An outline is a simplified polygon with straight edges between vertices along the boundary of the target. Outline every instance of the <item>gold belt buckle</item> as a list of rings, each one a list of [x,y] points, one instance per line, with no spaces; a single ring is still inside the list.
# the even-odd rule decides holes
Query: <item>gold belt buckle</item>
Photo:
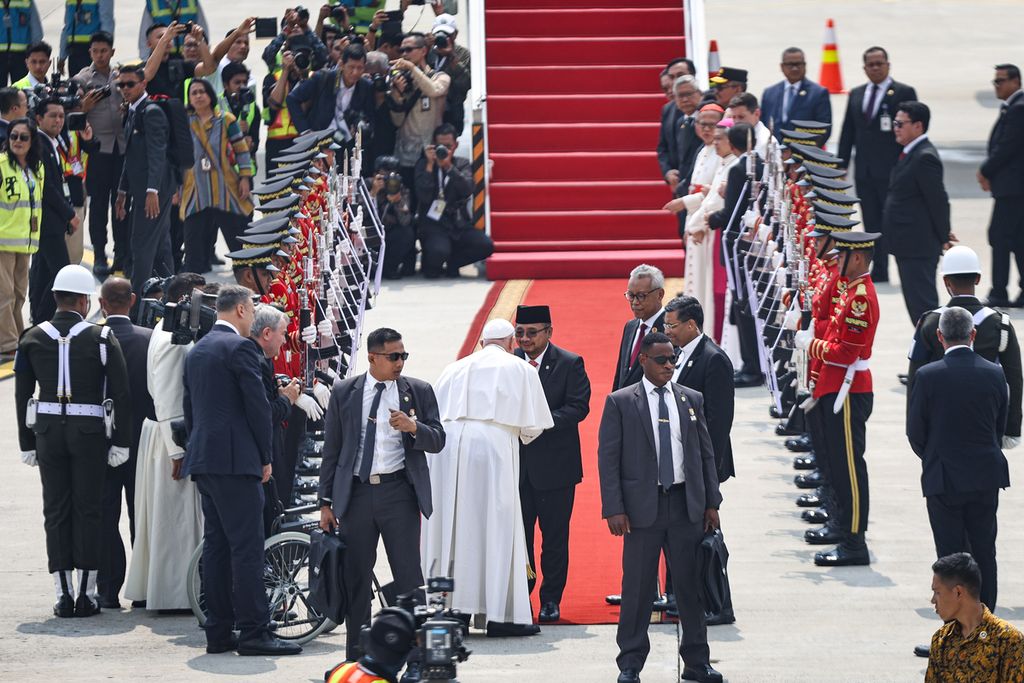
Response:
[[[378,485],[382,482],[379,474],[371,474],[368,480],[369,484],[374,485]]]

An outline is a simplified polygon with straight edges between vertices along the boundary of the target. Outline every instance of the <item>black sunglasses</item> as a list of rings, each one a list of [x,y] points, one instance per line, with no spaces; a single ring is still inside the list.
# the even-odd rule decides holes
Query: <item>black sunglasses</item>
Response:
[[[518,338],[533,338],[542,332],[550,329],[550,326],[546,326],[538,329],[516,328],[515,331],[515,336]]]
[[[402,54],[406,54],[410,52],[414,51],[418,49],[423,49],[419,47],[401,47],[398,51]]]
[[[13,141],[30,142],[32,138],[31,134],[27,133],[15,133],[9,135],[8,139]]]
[[[663,356],[648,356],[649,359],[658,365],[664,365],[668,364],[675,365],[676,356],[670,355],[665,355]]]
[[[373,355],[383,356],[383,357],[392,362],[396,362],[400,360],[404,361],[408,359],[410,353],[406,352],[393,352],[389,353],[369,352]]]
[[[126,81],[124,82],[117,82],[116,87],[120,89],[132,88],[139,84],[142,81]]]

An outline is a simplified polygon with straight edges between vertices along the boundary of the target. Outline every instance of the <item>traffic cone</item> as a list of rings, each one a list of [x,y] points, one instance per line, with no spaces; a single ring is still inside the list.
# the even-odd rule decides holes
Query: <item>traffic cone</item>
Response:
[[[846,92],[843,86],[834,23],[833,19],[828,19],[827,21],[819,80],[820,84],[826,88],[830,94],[841,94]]]
[[[721,68],[721,63],[717,41],[713,39],[710,41],[708,57],[707,68],[709,75],[714,74]]]

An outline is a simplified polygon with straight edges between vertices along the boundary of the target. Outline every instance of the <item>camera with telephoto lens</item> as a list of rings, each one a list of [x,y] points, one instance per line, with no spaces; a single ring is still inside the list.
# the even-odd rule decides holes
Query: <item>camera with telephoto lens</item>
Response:
[[[171,343],[175,345],[186,345],[202,338],[213,326],[217,318],[215,303],[216,297],[212,295],[207,295],[198,290],[194,290],[191,297],[176,303],[169,302],[164,305],[163,330],[171,333]]]
[[[444,145],[435,145],[435,155],[438,160],[442,161],[448,158],[450,154],[450,150]]]
[[[375,92],[384,93],[388,92],[390,88],[388,77],[383,74],[374,73],[370,75],[371,83]]]
[[[385,176],[384,189],[385,194],[389,196],[399,194],[402,192],[403,186],[403,181],[401,175],[396,172],[391,172]]]
[[[445,608],[445,594],[454,592],[454,579],[447,577],[432,577],[427,579],[425,590],[428,605],[419,605],[417,591],[398,596],[397,606],[412,615],[417,628],[414,650],[418,650],[422,681],[453,681],[457,675],[457,663],[466,661],[471,653],[464,645],[467,628],[459,611]]]
[[[256,102],[256,96],[251,87],[244,87],[234,93],[226,94],[226,99],[232,109],[240,109]]]
[[[81,103],[81,90],[77,83],[69,80],[64,80],[55,72],[48,83],[41,83],[35,86],[32,91],[34,101],[47,100],[57,102],[67,110],[77,109]]]
[[[160,325],[165,313],[165,305],[161,300],[150,298],[143,298],[140,303],[136,323],[137,325],[151,329],[155,329]]]
[[[434,43],[435,47],[442,49],[446,49],[449,45],[450,38],[449,38],[448,34],[439,31],[439,32],[433,34],[434,38]]]
[[[90,89],[90,92],[99,92],[99,99],[105,99],[111,96],[112,92],[112,88],[110,84],[96,87]]]
[[[304,35],[291,36],[287,41],[287,50],[291,50],[294,60],[294,65],[303,71],[308,71],[312,64],[313,51],[312,44],[308,36]]]
[[[330,18],[340,24],[344,24],[348,17],[347,8],[343,5],[336,5],[330,8]]]

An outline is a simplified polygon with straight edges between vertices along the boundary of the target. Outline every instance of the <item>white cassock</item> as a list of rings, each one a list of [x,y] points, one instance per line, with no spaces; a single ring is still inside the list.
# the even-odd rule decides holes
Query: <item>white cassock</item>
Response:
[[[189,608],[186,587],[188,566],[194,551],[202,540],[203,520],[199,492],[189,477],[176,481],[171,478],[173,460],[185,455],[172,439],[171,421],[183,417],[183,383],[185,358],[192,345],[172,345],[170,333],[157,328],[152,334],[147,357],[148,387],[153,400],[157,421],[145,420],[142,427],[137,465],[135,509],[136,537],[125,587],[125,598],[132,600],[146,600],[148,610]]]
[[[438,454],[427,454],[432,488],[433,514],[424,524],[420,542],[424,576],[448,575],[454,577],[455,587],[450,606],[468,614],[485,614],[488,621],[528,624],[533,622],[528,589],[528,560],[519,491],[519,440],[527,443],[554,425],[537,372],[524,361],[496,346],[490,345],[446,367],[435,387],[441,419],[446,432],[446,447]]]

